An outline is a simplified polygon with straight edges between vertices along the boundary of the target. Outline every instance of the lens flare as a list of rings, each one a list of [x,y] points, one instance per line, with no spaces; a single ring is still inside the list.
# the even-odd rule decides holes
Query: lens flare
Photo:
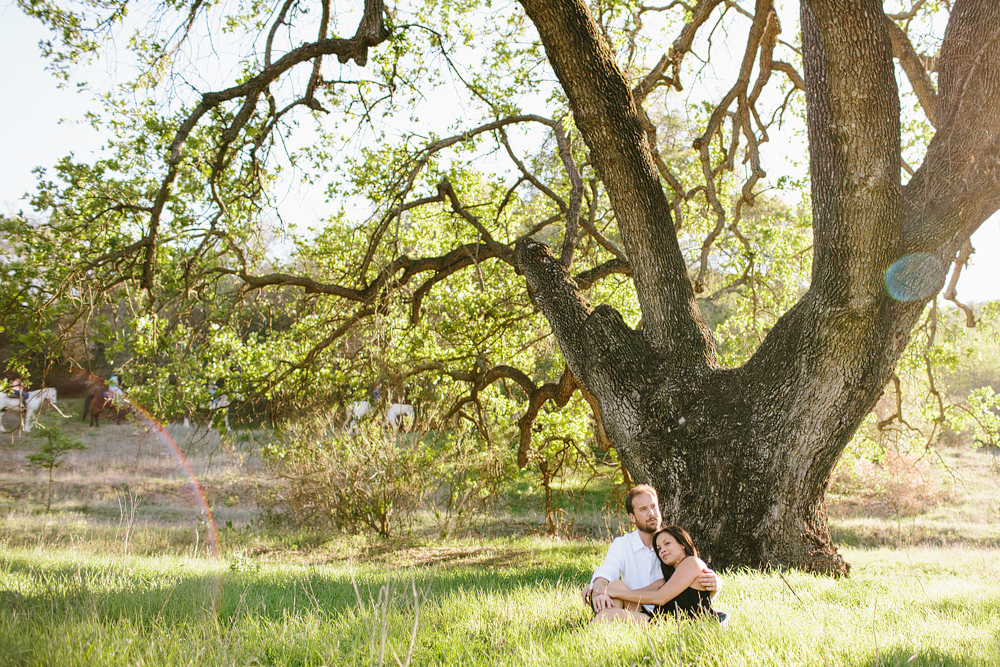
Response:
[[[934,255],[927,253],[913,253],[904,256],[892,264],[885,274],[885,285],[890,296],[897,301],[908,302],[923,300],[931,297],[943,287],[946,276],[946,269]]]
[[[138,423],[150,433],[155,435],[166,450],[170,451],[176,462],[188,478],[188,482],[199,505],[206,527],[206,540],[209,546],[211,557],[216,559],[219,555],[218,531],[211,506],[206,496],[203,488],[187,458],[176,442],[167,431],[163,424],[156,419],[149,410],[129,399],[124,395],[120,395],[118,400],[126,402],[133,413]],[[88,373],[88,385],[93,386],[102,386],[105,382],[100,378]]]
[[[129,401],[129,404],[135,412],[137,418],[149,432],[155,434],[160,441],[172,454],[187,476],[206,523],[206,538],[211,550],[211,555],[214,559],[219,556],[218,533],[211,507],[201,485],[185,455],[175,441],[160,422],[153,417],[145,408]]]

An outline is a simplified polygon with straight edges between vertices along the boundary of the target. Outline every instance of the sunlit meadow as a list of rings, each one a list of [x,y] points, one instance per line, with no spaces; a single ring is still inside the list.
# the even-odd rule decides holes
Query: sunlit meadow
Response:
[[[996,526],[1000,503],[995,462],[983,453],[947,452],[953,472],[936,471],[932,500],[906,516],[876,503],[834,496],[832,527],[852,570],[847,578],[835,579],[796,572],[727,572],[717,604],[732,616],[728,629],[707,621],[670,622],[645,626],[591,626],[578,592],[604,553],[607,536],[553,538],[529,535],[530,515],[508,525],[506,533],[442,540],[420,533],[391,540],[272,528],[254,520],[253,486],[264,483],[253,443],[169,426],[216,512],[220,554],[213,558],[206,525],[182,469],[139,429],[127,424],[77,432],[88,450],[70,453],[58,472],[52,514],[43,513],[43,475],[23,462],[37,442],[19,436],[0,443],[0,665],[824,665],[1000,665],[1000,537]],[[585,524],[614,526],[614,515]]]

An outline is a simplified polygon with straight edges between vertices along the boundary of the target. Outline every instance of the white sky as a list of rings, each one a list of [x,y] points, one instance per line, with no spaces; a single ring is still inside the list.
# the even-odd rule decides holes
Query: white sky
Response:
[[[5,91],[4,104],[0,105],[0,193],[0,211],[7,212],[29,209],[28,201],[20,199],[23,194],[34,189],[35,180],[31,170],[37,166],[51,166],[61,157],[72,151],[79,161],[89,161],[101,147],[101,138],[81,121],[90,99],[89,95],[70,89],[58,89],[56,79],[44,69],[37,43],[48,35],[37,22],[24,17],[16,7],[7,4],[0,7],[0,60],[4,65],[0,70],[0,90]],[[968,303],[1000,299],[1000,235],[1000,215],[994,215],[973,237],[973,244],[977,251],[959,283],[959,299]]]

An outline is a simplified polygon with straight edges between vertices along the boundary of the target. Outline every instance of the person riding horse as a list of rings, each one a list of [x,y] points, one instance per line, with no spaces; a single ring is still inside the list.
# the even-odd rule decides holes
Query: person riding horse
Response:
[[[23,410],[25,405],[25,400],[28,396],[28,393],[21,378],[17,377],[12,381],[10,390],[7,397],[18,399],[21,411]]]
[[[105,393],[106,398],[114,400],[123,395],[123,391],[120,385],[117,375],[114,374],[109,377],[107,384],[107,390]]]

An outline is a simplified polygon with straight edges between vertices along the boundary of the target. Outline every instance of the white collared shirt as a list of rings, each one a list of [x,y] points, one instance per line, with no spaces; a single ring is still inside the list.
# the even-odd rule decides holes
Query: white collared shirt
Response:
[[[653,549],[643,543],[639,535],[640,531],[636,530],[613,540],[604,561],[595,571],[591,580],[591,585],[599,576],[611,581],[621,579],[632,590],[642,588],[663,577],[659,561]]]

